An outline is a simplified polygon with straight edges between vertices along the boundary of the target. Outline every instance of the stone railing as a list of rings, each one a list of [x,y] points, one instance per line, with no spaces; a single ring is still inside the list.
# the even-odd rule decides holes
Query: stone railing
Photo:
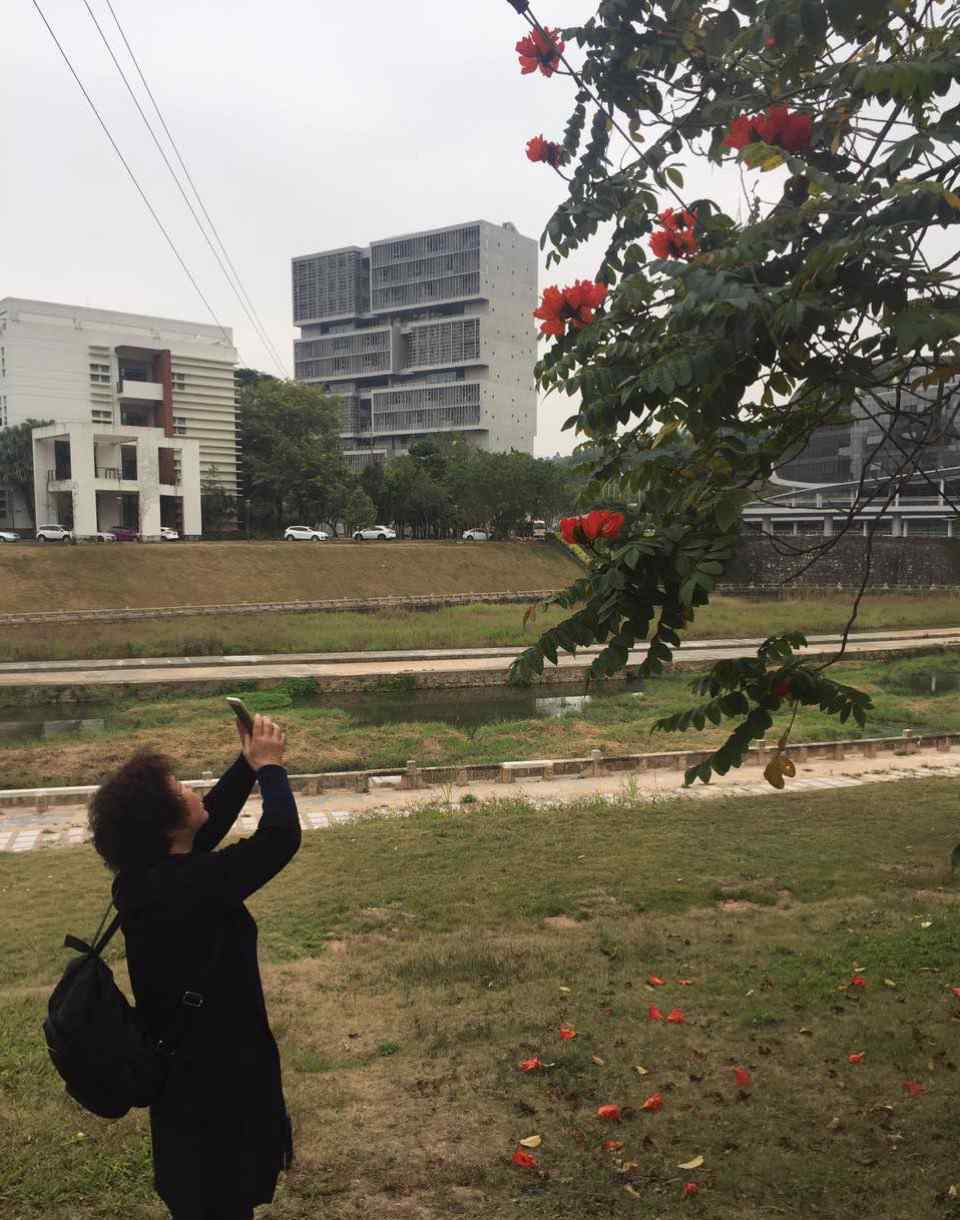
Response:
[[[433,787],[464,786],[473,783],[514,784],[518,777],[525,779],[589,778],[654,770],[684,771],[708,758],[710,751],[703,750],[605,756],[595,748],[588,757],[422,767],[413,759],[402,768],[290,775],[292,791],[311,797],[334,791],[366,793],[388,790],[418,790]],[[840,741],[797,743],[789,748],[790,757],[799,764],[813,760],[838,761],[857,756],[871,759],[884,752],[907,757],[926,751],[949,753],[960,740],[960,732],[918,735],[907,729],[900,737],[864,738]],[[83,804],[98,790],[96,785],[55,788],[0,790],[0,808],[29,807],[43,813],[52,807]],[[775,746],[762,743],[747,752],[744,766],[764,766],[777,750]],[[200,779],[183,781],[199,792],[209,791],[217,781],[210,772]]]

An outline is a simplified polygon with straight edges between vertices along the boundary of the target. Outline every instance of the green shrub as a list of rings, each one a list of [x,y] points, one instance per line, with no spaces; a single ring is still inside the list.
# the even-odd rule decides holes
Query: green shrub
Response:
[[[316,696],[318,692],[318,685],[316,679],[312,677],[291,677],[283,680],[280,685],[280,689],[287,693],[292,701],[298,701]]]
[[[256,713],[264,713],[286,709],[292,706],[292,700],[289,694],[279,688],[271,690],[256,691],[243,695],[243,701],[250,711]]]
[[[960,685],[960,656],[951,652],[914,657],[891,663],[878,678],[879,684],[886,689],[906,694],[940,694],[957,690]]]

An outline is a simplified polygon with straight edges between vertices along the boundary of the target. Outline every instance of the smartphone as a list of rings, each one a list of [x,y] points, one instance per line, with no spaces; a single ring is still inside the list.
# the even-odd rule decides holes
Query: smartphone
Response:
[[[240,724],[248,735],[252,735],[254,726],[253,717],[241,699],[234,697],[227,697],[226,701],[231,708]]]

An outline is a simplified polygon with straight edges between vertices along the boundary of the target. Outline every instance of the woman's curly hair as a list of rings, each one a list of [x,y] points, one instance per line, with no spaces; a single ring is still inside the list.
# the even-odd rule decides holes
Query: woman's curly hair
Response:
[[[185,808],[171,784],[173,773],[171,760],[157,751],[143,750],[138,752],[103,784],[89,801],[88,820],[95,848],[113,874],[129,868],[156,863],[168,854],[171,835],[183,823]]]

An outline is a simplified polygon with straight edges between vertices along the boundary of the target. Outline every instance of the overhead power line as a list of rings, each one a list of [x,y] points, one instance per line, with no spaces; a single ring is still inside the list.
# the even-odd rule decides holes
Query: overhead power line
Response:
[[[261,320],[254,304],[244,285],[236,266],[208,210],[168,125],[121,23],[110,0],[105,1],[148,96],[179,163],[185,177],[236,280],[236,284],[257,320],[258,331],[272,357],[279,367],[283,375],[287,376],[287,369]]]
[[[220,253],[212,241],[165,150],[138,98],[88,0],[83,0],[86,9],[162,159],[193,219],[243,310],[261,341],[279,368],[282,376],[286,376],[286,370],[251,302],[242,295],[228,270]],[[156,108],[156,103],[112,7],[108,5],[133,61]],[[164,127],[176,151],[176,147],[164,122]],[[240,281],[231,261],[234,276]],[[187,173],[196,195],[196,189]]]
[[[227,340],[228,336],[226,329],[220,321],[172,239],[119,147],[50,24],[38,1],[31,0],[41,18],[63,59],[136,189],[179,263],[208,312]]]

